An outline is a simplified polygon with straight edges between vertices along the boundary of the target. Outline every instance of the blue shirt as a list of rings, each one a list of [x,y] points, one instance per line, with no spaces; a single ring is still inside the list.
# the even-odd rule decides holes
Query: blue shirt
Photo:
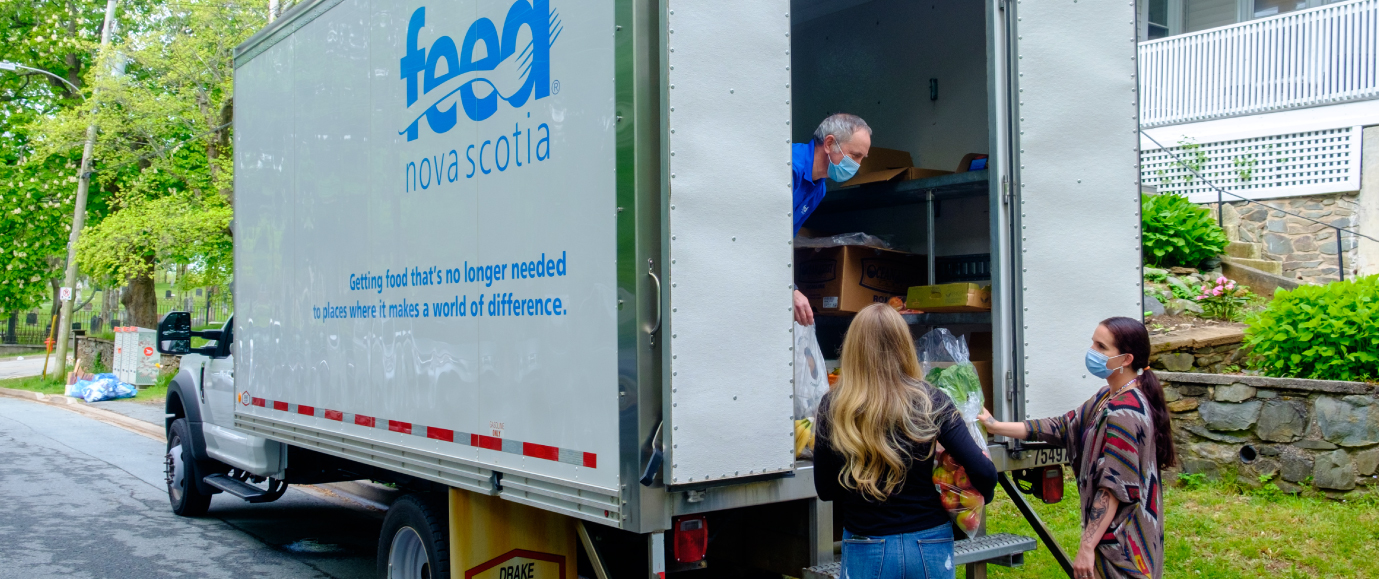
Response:
[[[794,233],[797,234],[804,223],[824,198],[826,191],[826,176],[816,181],[811,180],[814,165],[815,143],[812,139],[809,143],[792,143],[792,176]]]

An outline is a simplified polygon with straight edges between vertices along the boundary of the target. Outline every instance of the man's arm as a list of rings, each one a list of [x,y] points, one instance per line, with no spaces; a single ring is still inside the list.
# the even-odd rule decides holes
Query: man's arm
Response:
[[[795,321],[803,326],[809,326],[814,324],[814,316],[808,298],[803,295],[800,291],[794,290],[793,294],[794,316]]]

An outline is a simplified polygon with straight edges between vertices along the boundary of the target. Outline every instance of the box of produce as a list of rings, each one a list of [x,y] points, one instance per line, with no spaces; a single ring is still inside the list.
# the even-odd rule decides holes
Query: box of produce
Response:
[[[991,310],[991,295],[989,286],[984,287],[974,283],[954,283],[909,287],[905,304],[908,309],[932,313],[947,312],[982,312]]]

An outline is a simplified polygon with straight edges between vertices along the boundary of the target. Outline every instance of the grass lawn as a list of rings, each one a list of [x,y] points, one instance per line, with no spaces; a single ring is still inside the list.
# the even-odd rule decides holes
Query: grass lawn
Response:
[[[1186,488],[1175,485],[1165,489],[1164,498],[1166,513],[1165,578],[1348,577],[1379,577],[1379,501],[1373,493],[1343,503],[1320,497],[1298,497],[1244,489],[1228,480]],[[1034,507],[1071,558],[1075,556],[1081,530],[1076,486],[1070,478],[1065,483],[1065,499],[1051,506],[1034,499]],[[1064,576],[1059,566],[1041,542],[1039,549],[1026,555],[1023,569],[989,566],[989,576],[1003,578],[1040,578]],[[1034,537],[1033,531],[998,486],[996,500],[989,507],[988,532],[1008,532]]]
[[[65,391],[65,385],[61,380],[53,379],[46,380],[38,376],[0,380],[0,387],[38,392],[49,395],[62,395]],[[160,377],[157,384],[143,389],[139,389],[135,397],[128,400],[149,404],[161,405],[165,401],[168,388],[172,375]]]

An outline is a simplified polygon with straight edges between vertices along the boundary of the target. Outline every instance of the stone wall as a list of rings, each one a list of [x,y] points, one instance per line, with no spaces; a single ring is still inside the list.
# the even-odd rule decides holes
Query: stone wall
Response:
[[[1283,277],[1322,284],[1338,279],[1337,243],[1335,229],[1285,214],[1282,210],[1340,227],[1356,227],[1359,207],[1358,192],[1286,198],[1264,201],[1267,206],[1256,203],[1226,203],[1223,212],[1226,233],[1230,240],[1262,244],[1263,258],[1282,263]],[[1341,247],[1345,253],[1347,278],[1357,274],[1358,239],[1343,233]],[[1216,203],[1203,205],[1216,212]]]
[[[1221,373],[1231,366],[1243,366],[1244,353],[1241,349],[1244,328],[1236,326],[1194,328],[1184,331],[1151,336],[1151,346],[1150,365],[1152,369],[1173,372]]]
[[[89,337],[76,337],[75,359],[80,360],[84,371],[90,371],[95,360],[95,356],[99,353],[101,363],[107,371],[111,371],[113,367],[114,346],[112,341]],[[161,354],[160,359],[160,375],[176,374],[179,368],[180,356]]]
[[[1165,385],[1165,399],[1171,412],[1181,470],[1215,477],[1228,470],[1236,471],[1241,482],[1256,486],[1261,484],[1260,476],[1267,476],[1285,492],[1296,493],[1312,488],[1335,497],[1352,490],[1379,487],[1376,469],[1379,465],[1379,393],[1376,386],[1365,383],[1231,375],[1164,372],[1159,374]]]

